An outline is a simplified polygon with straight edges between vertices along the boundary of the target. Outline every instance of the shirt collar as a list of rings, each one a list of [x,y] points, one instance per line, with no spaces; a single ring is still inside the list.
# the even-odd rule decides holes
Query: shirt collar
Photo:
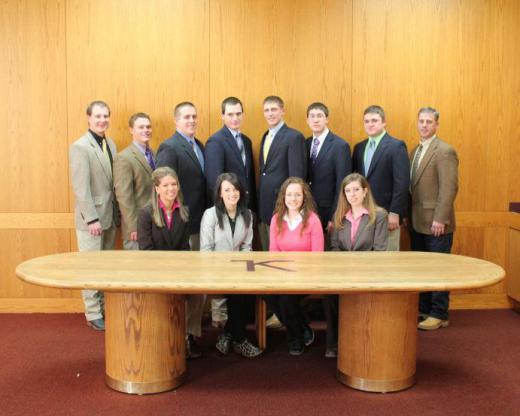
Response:
[[[176,200],[173,205],[172,208],[172,214],[176,209],[180,208],[180,205],[178,201]],[[166,208],[164,204],[162,202],[160,198],[158,198],[158,204],[160,208],[164,211],[166,210]]]
[[[369,135],[369,139],[371,140],[374,140],[376,145],[378,145],[381,140],[386,133],[386,130],[382,130],[384,131],[377,136],[371,137]]]
[[[303,222],[303,219],[301,211],[292,221],[289,218],[287,213],[284,215],[283,220],[287,223],[289,230],[293,231],[295,229],[299,226],[299,224]]]
[[[232,129],[226,126],[225,126],[234,138],[239,134],[241,134],[240,131]]]
[[[133,143],[139,150],[140,151],[144,154],[145,154],[147,148],[150,148],[136,141],[133,141]]]
[[[97,142],[100,144],[102,143],[103,139],[105,139],[105,137],[97,135],[96,133],[89,129],[89,131]]]
[[[327,128],[325,128],[323,132],[318,136],[316,138],[313,134],[313,140],[317,138],[321,145],[323,142],[329,133],[329,129]]]
[[[359,219],[360,218],[364,215],[369,215],[369,213],[367,209],[363,207],[361,211],[361,215],[356,218],[354,218],[352,211],[353,210],[349,210],[345,216],[345,218],[351,222],[352,222]]]
[[[424,139],[420,138],[420,144],[422,144],[424,146],[428,146],[436,137],[435,133],[433,136],[428,139]]]
[[[189,137],[185,135],[181,132],[178,129],[177,132],[179,134],[190,143],[193,142],[195,142],[195,137]]]
[[[271,128],[269,128],[269,131],[273,137],[276,135],[279,130],[283,127],[284,123],[284,122],[282,119],[275,127]]]

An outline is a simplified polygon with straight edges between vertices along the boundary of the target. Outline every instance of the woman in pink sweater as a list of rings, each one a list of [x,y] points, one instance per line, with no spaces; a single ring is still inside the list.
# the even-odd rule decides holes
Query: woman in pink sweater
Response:
[[[324,251],[324,237],[320,220],[316,213],[315,204],[309,187],[301,178],[290,177],[283,183],[278,195],[274,215],[271,220],[270,229],[270,251]],[[300,295],[270,295],[265,297],[268,306],[280,319],[286,325],[289,350],[290,355],[300,355],[304,352],[305,346],[310,346],[314,340],[314,333],[304,318],[300,305],[300,300],[304,297]]]

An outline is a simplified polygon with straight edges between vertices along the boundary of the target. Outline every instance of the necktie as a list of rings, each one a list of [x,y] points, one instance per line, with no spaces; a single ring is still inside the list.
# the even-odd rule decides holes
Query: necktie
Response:
[[[146,147],[145,152],[145,156],[152,170],[152,171],[156,169],[155,163],[153,158],[153,154],[149,147]]]
[[[313,143],[311,151],[311,163],[314,164],[317,157],[319,144],[319,140],[317,138],[313,138]]]
[[[194,152],[199,162],[202,169],[203,171],[204,169],[204,162],[202,153],[200,149],[197,145],[194,140],[190,140],[190,145],[191,143]]]
[[[242,138],[240,133],[238,133],[235,137],[236,142],[244,165],[246,164],[246,158],[244,146]]]
[[[264,162],[265,164],[267,159],[267,158],[269,150],[271,146],[273,140],[273,136],[270,130],[269,132],[265,139],[263,148]]]
[[[368,147],[366,152],[365,161],[365,176],[367,176],[373,156],[374,155],[376,146],[375,145],[375,140],[371,139],[369,139]]]
[[[411,183],[414,183],[419,164],[420,159],[423,148],[422,144],[420,144],[415,154],[415,155],[412,166],[411,173]]]
[[[112,170],[112,161],[110,156],[109,151],[107,147],[107,143],[105,138],[103,138],[102,143],[102,151],[104,155],[107,159],[110,165],[110,166]]]

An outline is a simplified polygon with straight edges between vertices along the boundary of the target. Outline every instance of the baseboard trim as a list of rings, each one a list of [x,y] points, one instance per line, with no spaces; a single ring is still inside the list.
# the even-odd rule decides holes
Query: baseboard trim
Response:
[[[450,309],[508,309],[513,307],[511,301],[505,293],[485,293],[481,294],[450,294]]]

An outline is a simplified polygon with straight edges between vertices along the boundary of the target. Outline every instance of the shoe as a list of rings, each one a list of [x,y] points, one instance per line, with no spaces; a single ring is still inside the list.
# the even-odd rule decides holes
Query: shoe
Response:
[[[243,356],[244,357],[251,358],[255,357],[259,355],[264,351],[258,347],[254,345],[246,338],[241,343],[233,342],[233,348],[234,352],[239,354]]]
[[[444,328],[448,326],[449,325],[449,321],[447,320],[443,320],[429,316],[423,321],[418,324],[418,329],[425,330],[436,330],[440,328]]]
[[[278,317],[274,314],[272,314],[270,318],[266,321],[266,326],[267,328],[276,329],[280,329],[284,327],[284,324],[279,321]]]
[[[325,353],[325,357],[328,358],[336,358],[337,356],[337,348],[327,348]]]
[[[308,325],[304,327],[303,332],[303,341],[305,346],[307,347],[311,345],[314,342],[315,338],[315,334],[313,330],[310,326],[308,326]]]
[[[232,337],[231,334],[227,333],[222,333],[218,336],[216,344],[216,348],[221,354],[226,355],[230,352],[231,348],[232,341]]]
[[[422,322],[423,321],[429,317],[427,314],[423,313],[420,312],[418,315],[418,322]]]
[[[87,325],[94,329],[95,330],[100,331],[104,331],[105,329],[105,323],[103,318],[98,318],[98,319],[87,321]]]
[[[211,325],[213,327],[217,328],[222,329],[224,328],[226,324],[226,320],[220,321],[212,320]]]
[[[189,334],[186,337],[186,358],[191,359],[199,358],[203,355],[200,349],[196,344],[194,340],[193,335]]]
[[[303,354],[305,350],[304,346],[301,342],[297,340],[294,340],[289,342],[289,354],[293,356],[298,356]]]

